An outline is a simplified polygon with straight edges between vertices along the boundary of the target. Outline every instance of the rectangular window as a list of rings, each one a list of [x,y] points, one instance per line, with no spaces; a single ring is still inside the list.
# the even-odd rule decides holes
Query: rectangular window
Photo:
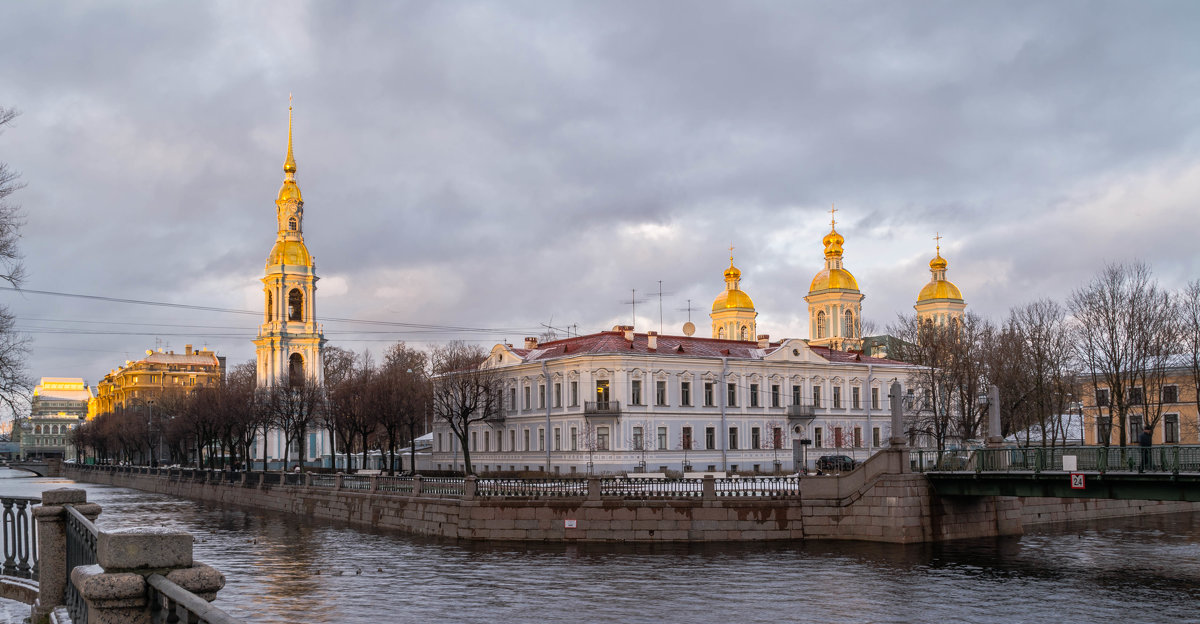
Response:
[[[749,387],[749,406],[754,408],[759,407],[759,385],[755,383],[751,383]]]
[[[545,450],[546,437],[545,436],[545,428],[538,428],[537,433],[537,445],[538,451],[544,452]]]
[[[813,447],[823,447],[823,429],[819,427],[814,428],[813,443]]]
[[[537,403],[538,409],[545,409],[546,385],[543,383],[538,384],[538,399]]]
[[[477,432],[473,431],[471,433],[471,450],[476,452],[477,448]]]
[[[1129,437],[1129,441],[1132,443],[1136,443],[1142,431],[1141,415],[1128,415]]]
[[[872,432],[872,446],[877,448],[881,446],[881,429],[878,427],[873,427]]]
[[[1179,444],[1179,414],[1166,414],[1164,417],[1164,442],[1168,444]]]
[[[1163,404],[1178,403],[1178,387],[1173,385],[1171,386],[1163,386],[1161,393],[1161,401]]]
[[[802,398],[801,387],[797,385],[791,385],[792,399],[792,405],[802,405]]]
[[[531,390],[530,386],[523,386],[523,410],[531,410]]]
[[[516,430],[510,430],[510,438],[509,451],[513,452],[517,451],[516,434]]]
[[[733,407],[737,405],[736,383],[727,383],[727,406]]]
[[[728,448],[732,450],[738,449],[738,429],[735,427],[730,427],[728,433],[729,437],[728,442]]]
[[[554,387],[553,406],[556,408],[562,408],[562,382],[555,382]]]
[[[692,406],[691,391],[691,382],[687,381],[682,381],[680,387],[680,406]]]
[[[817,408],[821,407],[820,400],[820,386],[814,385],[812,388],[812,405]]]
[[[573,407],[577,407],[579,403],[578,381],[570,381],[570,405]]]
[[[529,452],[531,447],[530,444],[530,438],[531,434],[530,430],[527,428],[523,430],[524,446],[524,451]]]
[[[443,448],[443,434],[439,432],[436,439],[437,443],[435,449],[436,452],[441,452]],[[252,441],[252,449],[254,445]]]
[[[561,438],[561,428],[556,427],[553,429],[554,439],[554,451],[562,451]]]
[[[871,401],[872,409],[876,410],[880,409],[880,401],[879,388],[871,388]]]
[[[576,427],[570,427],[570,435],[571,451],[578,451],[578,435]]]
[[[863,445],[862,440],[863,440],[861,427],[854,427],[854,438],[853,443],[855,448],[861,448]]]
[[[657,431],[658,443],[657,448],[661,450],[667,449],[668,440],[667,439],[667,427],[659,427]]]
[[[517,410],[516,388],[510,388],[509,395],[508,408],[511,412]]]
[[[644,443],[644,434],[643,427],[635,426],[633,428],[632,443],[632,450],[642,450]]]
[[[605,451],[609,450],[609,427],[605,426],[597,428],[596,440],[597,446],[597,450]]]
[[[715,427],[706,427],[705,432],[705,449],[715,449]]]
[[[1130,389],[1129,398],[1130,396],[1129,405],[1140,405],[1144,404],[1144,395],[1142,387],[1134,387]]]
[[[761,449],[761,431],[759,427],[752,427],[751,434],[751,449]]]
[[[1096,404],[1100,407],[1108,407],[1110,402],[1109,395],[1109,388],[1100,388],[1096,390]]]
[[[682,427],[681,434],[681,445],[683,450],[692,450],[692,427]]]
[[[845,439],[844,432],[842,427],[834,427],[834,448],[841,448],[847,446],[847,440]]]
[[[857,386],[852,388],[852,409],[856,410],[861,409],[861,389]]]
[[[783,448],[784,446],[783,430],[779,427],[774,427],[772,430],[772,448],[779,449]]]
[[[704,406],[711,407],[715,405],[714,386],[713,382],[704,382]]]
[[[839,409],[842,407],[841,400],[841,392],[842,388],[839,386],[835,386],[832,388],[833,396],[833,406],[835,409]]]
[[[777,384],[771,384],[771,407],[776,408],[780,407],[780,386]]]
[[[632,380],[631,387],[631,405],[641,405],[642,403],[641,398],[642,384],[641,380]]]
[[[658,380],[656,383],[656,397],[655,406],[667,406],[667,382],[664,380]]]
[[[490,452],[490,431],[485,430],[483,438],[484,440],[484,452]]]

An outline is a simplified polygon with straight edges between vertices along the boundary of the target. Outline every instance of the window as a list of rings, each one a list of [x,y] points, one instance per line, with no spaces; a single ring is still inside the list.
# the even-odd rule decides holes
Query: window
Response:
[[[843,335],[847,337],[854,338],[856,335],[853,314],[851,310],[846,310],[844,317],[845,318],[845,322]]]
[[[601,450],[605,451],[609,450],[609,427],[605,426],[597,428],[596,442],[597,450]]]
[[[772,430],[772,441],[773,447],[771,448],[779,449],[783,448],[784,444],[783,432],[782,428],[778,427],[774,427]]]
[[[880,409],[880,397],[879,388],[871,388],[871,401],[872,409],[876,410]]]
[[[713,407],[715,402],[714,391],[714,386],[713,382],[704,382],[704,406],[709,407]]]
[[[291,231],[296,231],[298,225],[296,217],[290,217],[288,220],[288,229]]]
[[[687,381],[682,381],[680,387],[680,406],[692,406],[691,393],[691,382]]]
[[[841,400],[841,386],[835,386],[832,388],[833,400],[833,407],[839,409],[842,407]]]
[[[792,405],[802,405],[802,395],[800,386],[796,385],[791,385],[792,399]]]
[[[1142,387],[1131,387],[1129,395],[1130,399],[1128,404],[1132,405],[1140,405],[1144,404],[1144,395]]]
[[[861,388],[857,387],[852,387],[852,408],[856,410],[861,409]]]
[[[644,436],[643,427],[639,426],[633,427],[632,444],[632,450],[639,450],[643,449],[644,443]]]
[[[299,289],[292,289],[289,293],[288,297],[289,321],[303,321],[303,295]]]
[[[546,442],[545,429],[539,427],[537,431],[537,447],[538,451],[544,452],[546,450],[545,447]]]
[[[1163,404],[1176,403],[1178,402],[1178,387],[1173,385],[1171,386],[1164,386],[1161,391],[1161,401]]]
[[[514,411],[517,409],[516,390],[515,388],[509,388],[509,395],[508,408],[510,411]]]
[[[562,382],[555,382],[554,387],[553,407],[557,408],[562,408]]]
[[[705,432],[705,449],[715,449],[715,427],[706,427]]]
[[[822,339],[827,337],[826,318],[824,311],[820,311],[817,315],[817,338]]]
[[[1133,443],[1137,442],[1138,438],[1142,431],[1141,415],[1129,415],[1128,418],[1129,432],[1130,430],[1129,441]]]
[[[473,451],[477,450],[477,432],[473,431],[471,433],[471,450]]]
[[[821,389],[819,385],[814,385],[812,388],[812,403],[813,407],[820,407],[820,391]]]
[[[531,410],[531,387],[527,385],[523,387],[523,401],[522,406],[524,410]]]
[[[574,407],[578,405],[579,396],[578,387],[578,381],[570,381],[570,405]]]
[[[1105,388],[1098,388],[1096,391],[1096,403],[1098,407],[1106,407],[1110,405],[1109,389]]]
[[[853,432],[853,443],[854,447],[859,448],[863,446],[862,442],[863,438],[862,433],[862,428],[855,426]]]
[[[823,429],[819,427],[814,428],[813,443],[813,447],[823,447]]]
[[[641,380],[632,380],[631,387],[631,397],[630,401],[632,405],[642,405],[641,395],[642,389],[642,384]]]
[[[273,296],[271,292],[267,292],[266,309],[266,321],[269,322],[273,321],[273,311],[274,313],[273,304]]]
[[[749,403],[750,407],[759,407],[759,386],[756,382],[749,385]]]
[[[1168,444],[1175,444],[1179,443],[1179,414],[1166,414],[1164,417],[1164,442]]]
[[[526,452],[530,451],[531,446],[530,445],[530,434],[531,436],[530,430],[528,428],[524,429],[523,428],[524,447],[523,447]]]
[[[776,408],[780,407],[780,386],[777,384],[771,384],[771,407]]]
[[[664,380],[658,380],[656,383],[656,399],[655,404],[658,406],[667,406],[667,382]]]
[[[872,432],[872,446],[877,447],[881,446],[881,429],[878,427],[873,427]]]
[[[847,446],[847,440],[845,439],[844,432],[842,427],[834,427],[834,448],[841,448]]]
[[[740,329],[740,335],[739,333],[740,340],[744,341],[748,340],[748,328],[743,325]]]
[[[578,451],[578,433],[576,427],[570,427],[570,433],[571,451]]]
[[[538,385],[538,400],[537,404],[539,409],[544,409],[545,405],[546,387],[544,383]]]
[[[483,438],[484,442],[484,452],[490,452],[490,432],[485,430]]]
[[[751,432],[751,449],[761,449],[761,431],[759,427],[752,427]]]
[[[735,427],[730,427],[728,433],[728,448],[732,450],[738,449],[738,429]]]
[[[692,427],[682,427],[681,434],[681,445],[684,450],[692,450]]]
[[[554,451],[562,451],[561,438],[561,428],[556,427],[553,429],[554,439]]]
[[[727,383],[727,406],[733,407],[737,405],[737,396],[736,389],[737,387],[735,383]]]
[[[659,427],[657,431],[658,444],[657,448],[661,450],[666,450],[668,441],[667,438],[667,427]]]
[[[516,434],[516,430],[510,430],[510,436],[509,451],[513,452],[517,451]]]

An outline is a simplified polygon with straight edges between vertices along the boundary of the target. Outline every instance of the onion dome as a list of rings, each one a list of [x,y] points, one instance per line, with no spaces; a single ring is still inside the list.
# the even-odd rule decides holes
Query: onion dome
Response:
[[[843,250],[844,237],[835,230],[835,223],[831,222],[831,230],[822,240],[825,250],[826,266],[815,275],[810,286],[810,292],[829,290],[852,290],[857,291],[859,288],[856,280],[850,272],[842,268],[841,261]]]
[[[287,265],[308,266],[312,265],[312,258],[303,241],[283,239],[285,240],[277,240],[268,257],[267,265]]]
[[[940,245],[935,256],[929,264],[932,276],[930,282],[926,284],[920,292],[917,299],[918,303],[932,300],[945,299],[961,301],[963,298],[961,292],[956,285],[946,279],[946,270],[948,266],[948,262],[940,256]]]
[[[726,284],[726,290],[718,295],[714,300],[712,307],[712,312],[718,312],[727,309],[754,309],[753,300],[744,292],[740,290],[739,286],[741,271],[735,267],[731,255],[730,262],[730,267],[724,271],[724,277]]]

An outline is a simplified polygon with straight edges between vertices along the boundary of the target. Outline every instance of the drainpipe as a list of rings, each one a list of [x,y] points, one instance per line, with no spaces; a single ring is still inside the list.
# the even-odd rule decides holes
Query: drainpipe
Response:
[[[727,424],[728,382],[727,383],[728,367],[728,358],[722,357],[722,387],[717,389],[722,398],[720,403],[721,413],[721,427],[717,437],[720,441],[719,445],[722,452],[722,470],[727,471]]]
[[[873,370],[873,364],[868,363],[868,369],[867,384],[868,396],[864,397],[866,404],[866,413],[867,429],[866,433],[867,441],[867,455],[869,460],[872,450],[873,434],[871,412],[871,397]]]
[[[548,374],[548,367],[547,362],[543,360],[542,365],[545,393],[543,398],[545,407],[546,426],[544,435],[546,454],[546,472],[551,473],[551,444],[552,440],[551,423],[551,381]]]

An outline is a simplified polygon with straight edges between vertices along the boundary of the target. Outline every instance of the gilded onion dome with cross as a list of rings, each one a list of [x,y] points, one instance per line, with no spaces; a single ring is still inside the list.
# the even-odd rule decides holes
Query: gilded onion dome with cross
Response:
[[[315,296],[317,278],[314,260],[306,247],[303,235],[303,200],[295,175],[297,170],[292,143],[292,110],[290,105],[287,153],[283,169],[286,176],[276,198],[277,236],[266,262],[263,284],[264,300],[264,318],[255,342],[257,358],[257,378],[259,387],[312,383],[321,384],[323,380],[322,348],[325,342],[320,325],[316,323]]]
[[[940,234],[934,237],[937,242],[935,257],[929,264],[932,279],[922,289],[918,295],[914,308],[919,319],[932,321],[936,323],[943,324],[953,319],[962,319],[966,304],[958,287],[946,278],[948,261],[940,256]]]
[[[724,272],[726,289],[714,299],[710,316],[712,323],[712,338],[752,341],[756,339],[756,313],[752,299],[740,287],[741,271],[733,265],[732,245],[730,251],[730,266]]]
[[[841,350],[856,350],[861,348],[861,303],[864,298],[853,275],[843,267],[843,246],[845,239],[836,229],[836,220],[831,218],[831,231],[821,240],[824,246],[825,267],[814,276],[805,300],[809,304],[810,324],[810,344]],[[835,215],[837,209],[831,209],[831,217]]]

